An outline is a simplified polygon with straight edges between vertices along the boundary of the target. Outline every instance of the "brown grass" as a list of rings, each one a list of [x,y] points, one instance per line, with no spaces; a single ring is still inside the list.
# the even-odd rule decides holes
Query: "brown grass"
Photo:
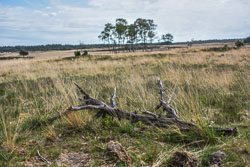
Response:
[[[236,109],[245,114],[249,112],[246,108],[248,105],[245,99],[250,94],[249,83],[250,79],[249,72],[250,48],[246,47],[236,50],[232,50],[225,52],[201,52],[204,47],[198,46],[197,47],[148,52],[124,53],[115,54],[111,53],[100,53],[96,52],[87,57],[69,60],[62,58],[73,56],[73,51],[48,52],[30,53],[36,58],[28,60],[10,60],[0,61],[0,84],[5,87],[0,89],[0,94],[3,90],[3,99],[0,105],[0,124],[3,128],[2,138],[4,142],[3,147],[14,151],[17,144],[21,148],[24,143],[16,144],[16,137],[37,132],[29,131],[22,134],[21,130],[26,124],[34,126],[29,120],[35,119],[42,121],[53,115],[64,111],[70,106],[76,106],[78,103],[78,93],[73,82],[77,82],[93,96],[102,100],[108,102],[114,87],[117,87],[117,92],[119,107],[130,111],[145,110],[155,111],[155,107],[159,102],[159,91],[155,81],[160,76],[166,89],[167,95],[174,93],[172,104],[176,109],[182,119],[189,121],[192,119],[201,126],[201,133],[204,133],[207,141],[214,139],[213,135],[206,132],[203,128],[209,121],[213,120],[217,121],[216,124],[229,124],[229,126],[236,124],[245,124],[249,123],[249,118],[241,117],[241,122],[231,117],[220,122],[229,108],[226,108],[220,112],[226,104],[237,98],[237,102],[231,106],[240,105]],[[59,129],[50,126],[41,132],[36,137],[42,134],[47,139],[53,141],[60,141],[59,131],[68,131],[67,128],[76,129],[87,127],[83,132],[86,137],[91,129],[95,135],[103,137],[117,138],[123,134],[109,135],[97,130],[104,127],[101,125],[110,126],[110,131],[107,133],[112,133],[116,127],[109,124],[115,124],[123,130],[128,131],[129,134],[133,132],[131,123],[117,123],[117,119],[112,123],[108,120],[98,121],[93,121],[93,113],[85,111],[73,114],[68,116],[58,122]],[[169,158],[166,153],[172,153],[172,149],[164,149],[157,152],[159,158],[152,158],[148,161],[154,162],[154,166],[159,166],[164,161]],[[137,153],[136,158],[141,160],[146,153],[153,157],[154,153],[147,153],[153,150],[148,148],[145,153],[138,151],[135,145],[131,145],[131,150]],[[91,139],[88,144],[88,148],[95,149]],[[160,145],[168,147],[168,143],[161,142]],[[95,144],[100,142],[98,138],[94,138]],[[199,153],[200,157],[205,149],[203,147]],[[141,141],[143,139],[129,138],[132,140]],[[138,164],[145,164],[145,162],[135,162]],[[158,143],[151,139],[150,139],[152,143]],[[150,147],[149,145],[145,145],[144,147]],[[101,146],[106,143],[100,143]],[[241,104],[240,101],[245,102]]]

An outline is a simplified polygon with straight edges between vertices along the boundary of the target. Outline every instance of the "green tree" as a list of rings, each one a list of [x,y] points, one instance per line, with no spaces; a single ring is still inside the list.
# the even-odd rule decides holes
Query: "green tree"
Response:
[[[115,20],[117,21],[116,22],[115,29],[117,34],[118,42],[120,45],[122,41],[122,44],[124,44],[126,37],[127,30],[128,28],[128,24],[126,20],[127,19],[119,18]]]
[[[109,43],[107,44],[110,44],[112,36],[113,31],[115,28],[111,23],[107,23],[107,25],[106,23],[104,29],[98,37],[100,39],[105,42],[105,41]]]
[[[126,40],[129,45],[130,43],[134,51],[134,44],[138,42],[140,42],[144,45],[143,50],[145,50],[148,42],[148,40],[151,44],[155,38],[156,34],[155,30],[156,30],[157,25],[156,24],[155,25],[153,20],[147,19],[138,18],[134,23],[135,24],[128,25],[128,21],[127,23],[126,19],[120,18],[116,19],[116,23],[114,27],[111,23],[106,23],[104,29],[98,37],[100,39],[105,42],[109,43],[108,44],[112,43],[112,45],[115,52],[116,44],[125,44]],[[126,45],[126,48],[128,48],[128,45]]]
[[[168,44],[172,44],[174,38],[172,34],[169,33],[167,34],[162,35],[162,40]]]
[[[149,31],[148,36],[150,42],[152,45],[152,43],[156,36],[156,32],[153,31]]]
[[[21,49],[19,53],[22,57],[23,55],[23,57],[28,55],[29,53],[27,50]]]
[[[128,26],[127,35],[126,33],[127,37],[127,40],[128,38],[127,43],[131,45],[131,48],[134,52],[134,44],[137,42],[138,30],[135,24],[131,24]]]
[[[111,23],[107,23],[107,25],[106,23],[104,29],[98,37],[100,39],[105,42],[109,42],[108,43],[109,48],[111,43],[113,46],[113,50],[115,50],[116,40],[117,34],[115,30],[115,25],[114,27]]]
[[[139,40],[143,43],[144,49],[144,50],[146,49],[146,45],[149,37],[149,34],[153,34],[157,26],[158,25],[154,24],[154,21],[153,20],[147,19],[138,18],[134,23],[136,25],[139,37],[140,37]]]

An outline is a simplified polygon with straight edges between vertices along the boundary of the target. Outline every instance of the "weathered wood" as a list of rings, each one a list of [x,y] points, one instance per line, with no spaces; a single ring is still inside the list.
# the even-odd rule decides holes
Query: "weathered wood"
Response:
[[[167,112],[166,113],[166,117],[170,118],[174,118],[179,119],[179,117],[174,109],[169,105],[171,101],[172,97],[172,95],[170,96],[168,101],[166,103],[165,98],[165,91],[163,87],[162,80],[161,82],[160,78],[158,78],[158,83],[160,88],[160,92],[161,98],[160,103],[156,108],[156,110],[161,109],[159,108],[163,107],[163,111]]]
[[[114,92],[113,95],[110,100],[111,106],[114,108],[118,108],[117,105],[115,98],[116,100],[116,88],[114,88]]]
[[[161,81],[158,77],[158,82],[160,89],[160,94],[161,96],[160,103],[157,107],[158,110],[161,106],[166,113],[165,117],[161,115],[156,115],[155,113],[148,111],[131,112],[129,111],[119,109],[117,105],[116,98],[116,89],[115,87],[114,92],[110,100],[111,105],[110,106],[100,100],[96,99],[92,97],[83,89],[76,83],[75,84],[84,96],[81,100],[84,103],[76,107],[70,107],[65,111],[54,117],[48,119],[48,123],[52,123],[56,120],[73,112],[83,110],[96,110],[98,111],[95,117],[98,118],[102,116],[104,117],[107,115],[118,118],[119,120],[124,119],[130,120],[133,124],[140,121],[147,125],[166,128],[173,127],[177,127],[183,130],[191,130],[199,127],[196,124],[189,122],[184,121],[180,119],[176,112],[169,104],[172,98],[172,94],[166,103],[165,98],[165,92]],[[226,128],[220,128],[216,127],[212,129],[221,134],[230,135],[236,134],[238,131],[235,127],[234,129]],[[211,126],[207,128],[212,128]]]

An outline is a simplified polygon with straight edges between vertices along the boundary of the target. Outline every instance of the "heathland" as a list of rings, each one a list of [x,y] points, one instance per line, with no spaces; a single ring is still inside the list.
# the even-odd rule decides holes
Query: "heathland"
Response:
[[[226,166],[246,166],[250,164],[250,103],[249,99],[250,91],[250,46],[245,46],[238,49],[230,47],[225,50],[220,46],[215,45],[211,47],[204,45],[195,45],[190,48],[179,48],[171,49],[163,48],[153,51],[123,53],[97,52],[89,51],[89,55],[84,57],[73,57],[73,51],[30,52],[30,59],[24,58],[7,60],[0,60],[0,166],[71,166],[75,165],[92,166],[173,166],[173,156],[176,151],[185,151],[198,160],[199,166],[208,166],[210,162],[209,154],[219,150],[227,154],[222,164]],[[52,124],[46,124],[47,119],[64,111],[69,107],[78,105],[80,94],[74,84],[75,81],[92,96],[108,103],[115,87],[117,88],[117,100],[119,108],[130,111],[146,110],[160,114],[160,110],[155,111],[155,107],[159,104],[160,95],[157,80],[158,76],[162,80],[167,96],[173,95],[171,105],[175,109],[182,120],[193,122],[200,126],[199,130],[184,132],[175,127],[166,129],[146,125],[109,117],[94,119],[96,112],[86,110],[75,112],[56,121]],[[213,127],[236,127],[240,131],[236,136],[225,136],[215,133],[212,129],[206,129],[209,125]],[[123,159],[109,152],[106,147],[110,141],[119,142],[128,158]],[[15,53],[5,53],[2,57],[8,57],[15,56]]]

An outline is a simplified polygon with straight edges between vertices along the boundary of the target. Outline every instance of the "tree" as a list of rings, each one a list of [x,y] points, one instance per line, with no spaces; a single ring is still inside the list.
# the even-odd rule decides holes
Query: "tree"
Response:
[[[137,29],[140,38],[139,40],[143,43],[144,47],[144,51],[146,48],[146,44],[149,37],[149,33],[152,37],[152,33],[153,35],[157,25],[153,23],[155,22],[153,20],[147,19],[138,18],[134,23],[136,26],[138,30]]]
[[[131,44],[131,48],[134,52],[134,45],[136,42],[138,34],[138,30],[135,24],[130,24],[128,27],[127,34],[126,34],[128,39],[127,42],[127,43]]]
[[[128,26],[127,24],[128,24],[126,20],[127,19],[119,18],[117,20],[116,18],[116,23],[115,28],[117,35],[118,39],[118,43],[121,44],[121,40],[123,45],[124,43],[126,38],[126,34]]]
[[[149,31],[148,33],[148,37],[151,44],[152,44],[152,43],[156,36],[156,32],[152,31]]]
[[[191,41],[187,41],[187,47],[192,47],[193,43],[194,43],[194,39],[192,37]]]
[[[172,44],[173,40],[173,38],[174,38],[172,34],[168,33],[169,34],[162,35],[162,40],[168,44]]]
[[[244,45],[243,41],[239,40],[238,39],[235,43],[235,46],[238,48],[243,47],[241,46],[245,46]]]
[[[113,31],[115,28],[111,23],[107,23],[107,25],[106,23],[104,29],[98,37],[100,39],[104,41],[108,42],[108,44],[110,44],[112,36]]]
[[[156,32],[152,31],[149,31],[148,34],[149,41],[152,46],[153,41],[156,37]],[[153,48],[151,45],[151,50],[152,52]]]
[[[135,43],[139,42],[143,43],[143,50],[145,50],[148,42],[152,43],[155,38],[156,34],[155,30],[157,26],[154,22],[153,20],[147,19],[138,18],[134,23],[135,24],[128,25],[128,22],[125,20],[127,19],[120,18],[116,19],[116,23],[114,27],[111,23],[106,23],[104,29],[98,37],[100,39],[105,42],[108,42],[108,44],[112,43],[114,51],[115,51],[116,44],[125,44],[126,41],[128,43],[126,44],[131,44],[131,46],[133,49]],[[126,45],[124,49],[129,49],[128,45]]]
[[[25,56],[26,56],[30,53],[26,50],[22,49],[23,50],[20,50],[19,54],[24,57]]]
[[[110,47],[110,43],[114,44],[113,45],[113,50],[115,50],[116,40],[116,38],[117,34],[116,36],[115,25],[114,27],[111,23],[107,23],[107,25],[106,23],[104,29],[98,37],[100,39],[104,41],[108,42],[108,46]]]

